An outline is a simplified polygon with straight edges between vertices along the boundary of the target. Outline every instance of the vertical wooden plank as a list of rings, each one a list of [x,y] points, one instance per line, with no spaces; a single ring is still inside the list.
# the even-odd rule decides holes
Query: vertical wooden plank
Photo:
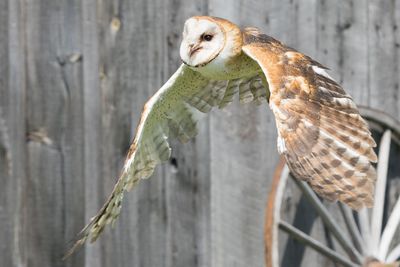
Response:
[[[8,124],[8,105],[7,103],[9,99],[8,94],[9,71],[8,66],[9,57],[8,54],[9,50],[8,27],[9,11],[10,13],[8,1],[2,1],[0,4],[0,57],[3,58],[6,64],[0,64],[0,181],[2,181],[3,185],[0,189],[0,230],[0,240],[13,240],[13,229],[12,224],[11,209],[16,207],[13,205],[9,205],[10,201],[6,201],[11,197],[6,193],[15,191],[15,183],[10,183],[11,179],[10,175],[11,170],[7,165],[7,161],[11,162],[11,152]],[[0,245],[0,258],[4,259],[4,263],[9,266],[13,266],[13,247],[4,243]]]
[[[96,17],[94,21],[96,30],[90,43],[95,42],[96,54],[92,54],[96,59],[97,66],[93,74],[99,95],[97,104],[99,109],[98,120],[99,141],[102,145],[97,150],[101,163],[98,167],[98,174],[95,189],[97,193],[97,207],[85,209],[89,217],[94,215],[106,200],[118,176],[122,160],[122,155],[128,147],[129,134],[130,130],[128,117],[132,99],[126,92],[128,85],[125,76],[129,67],[125,62],[134,65],[134,61],[131,57],[131,51],[118,50],[118,43],[123,36],[134,36],[134,33],[127,31],[125,23],[120,19],[120,9],[128,11],[126,16],[131,16],[131,10],[124,6],[119,6],[121,1],[96,1]],[[98,240],[99,255],[91,255],[91,257],[99,257],[100,266],[122,266],[128,256],[124,253],[129,249],[135,255],[131,245],[128,241],[131,237],[130,233],[131,229],[135,229],[137,226],[124,225],[120,236],[119,231],[107,229],[104,236]],[[115,228],[119,230],[121,226],[118,222]],[[132,72],[132,80],[136,77]],[[120,219],[126,218],[122,215]],[[123,209],[123,214],[127,211]]]
[[[208,118],[198,122],[199,134],[193,141],[186,144],[173,143],[176,148],[173,154],[173,159],[165,172],[166,190],[165,194],[166,202],[167,229],[166,244],[166,261],[165,266],[210,266],[211,255],[210,244],[211,240],[210,193],[210,156],[209,133],[209,122]],[[166,30],[167,38],[166,54],[164,59],[167,64],[164,68],[164,73],[172,73],[181,64],[179,49],[184,21],[190,16],[207,13],[208,2],[204,0],[194,4],[187,1],[168,1],[166,7],[169,11],[165,23],[169,26]],[[164,81],[169,77],[163,76]]]
[[[368,13],[367,1],[358,1],[348,0],[340,3],[329,1],[320,1],[318,4],[318,50],[317,52],[319,61],[331,69],[330,73],[344,88],[353,97],[357,104],[367,105],[369,97],[368,72]]]
[[[398,81],[398,59],[396,56],[398,48],[396,48],[395,35],[397,30],[395,8],[395,1],[368,1],[368,47],[369,51],[368,60],[368,73],[370,93],[370,99],[369,104],[373,107],[381,109],[394,116],[398,114],[399,110],[397,95],[399,90]]]
[[[265,202],[273,171],[278,159],[276,151],[276,131],[273,118],[266,105],[257,106],[247,105],[241,106],[235,101],[231,106],[224,110],[213,113],[210,120],[211,164],[211,242],[212,255],[211,266],[264,266],[263,226]],[[209,1],[210,14],[226,18],[241,26],[257,26],[266,32],[268,9],[272,2],[250,1],[238,1],[232,0],[230,1]]]
[[[8,28],[9,12],[10,12],[9,8],[8,1],[2,1],[0,4],[0,41],[1,39],[0,46],[0,54],[1,58],[7,58],[9,49],[8,42],[8,34],[9,26]],[[0,104],[3,109],[6,109],[7,100],[7,92],[6,88],[8,88],[8,64],[1,64],[0,67]],[[5,114],[2,115],[5,116]]]
[[[24,72],[17,69],[23,64],[23,57],[19,57],[19,54],[10,50],[11,45],[15,45],[15,48],[21,48],[19,44],[21,36],[21,31],[18,19],[20,12],[18,3],[13,4],[8,1],[3,1],[0,5],[0,54],[6,63],[0,67],[0,102],[2,121],[2,139],[0,142],[0,159],[1,163],[0,172],[0,178],[3,184],[0,189],[0,228],[3,229],[0,233],[0,240],[9,240],[9,244],[5,244],[0,245],[0,256],[8,266],[16,266],[21,263],[20,238],[21,233],[19,220],[21,210],[19,209],[20,203],[18,198],[20,191],[16,191],[21,181],[15,174],[8,172],[14,169],[7,170],[6,161],[7,147],[14,148],[7,153],[12,153],[12,162],[19,159],[24,160],[23,153],[23,144],[21,133],[6,141],[5,134],[18,133],[19,130],[23,130],[25,126],[20,123],[11,124],[14,119],[19,119],[24,116],[19,112],[25,108],[21,107],[10,106],[11,102],[12,104],[23,102],[21,95],[25,90],[21,83],[10,79],[14,77],[19,77],[23,78]],[[24,168],[24,162],[19,162],[18,167]],[[19,171],[19,175],[24,173],[24,169]],[[15,16],[11,19],[11,14]],[[8,63],[14,61],[12,65]]]
[[[60,167],[60,173],[62,181],[62,205],[63,213],[61,214],[64,227],[63,232],[63,238],[57,242],[64,242],[58,247],[62,250],[56,253],[57,258],[70,248],[70,242],[77,233],[85,222],[85,211],[83,207],[85,189],[84,178],[84,128],[83,103],[82,99],[83,93],[83,73],[82,28],[82,22],[81,1],[75,0],[73,1],[61,1],[55,15],[59,18],[57,27],[59,32],[56,45],[56,52],[59,70],[58,82],[61,83],[63,103],[64,101],[63,117],[58,125],[62,128],[59,146],[61,166]],[[84,259],[77,254],[67,261],[63,262],[67,266],[79,266],[84,264]],[[58,258],[55,262],[59,263]]]
[[[102,129],[101,126],[101,113],[102,93],[99,87],[99,61],[97,15],[98,5],[98,1],[94,0],[87,0],[82,2],[82,40],[83,62],[83,131],[84,151],[83,155],[84,165],[85,210],[85,221],[88,222],[92,216],[93,212],[98,210],[102,206],[99,189],[100,188],[101,166],[102,166],[100,149]],[[86,247],[85,262],[85,266],[102,266],[102,255],[99,242]]]
[[[99,167],[101,171],[96,189],[100,193],[99,202],[104,202],[111,191],[121,167],[138,121],[144,104],[149,97],[160,85],[160,70],[162,66],[162,61],[158,53],[162,53],[161,44],[150,40],[151,33],[155,35],[155,25],[152,21],[155,14],[153,2],[115,1],[98,1],[97,35],[98,41],[98,65],[99,89],[102,95],[101,108],[101,142],[104,146],[100,149],[103,165]],[[161,173],[158,169],[156,176],[139,184],[138,188],[133,189],[125,198],[121,215],[113,230],[107,229],[104,236],[98,240],[101,246],[101,266],[160,266],[165,258],[165,228],[162,193],[163,189],[163,182],[159,177]],[[98,209],[92,209],[89,213],[94,214]]]
[[[12,187],[11,178],[12,172],[11,151],[8,127],[3,116],[4,116],[0,108],[0,178],[3,184],[2,188],[0,190],[0,221],[1,219],[0,227],[3,231],[0,231],[0,238],[3,240],[13,240],[14,235],[13,234],[14,230],[12,226],[12,219],[10,209],[15,207],[9,204],[7,191],[12,193],[15,188]],[[4,261],[8,266],[14,266],[13,261],[12,254],[14,247],[3,243],[0,247],[0,255]]]
[[[400,61],[400,28],[399,30],[400,22],[400,3],[399,1],[395,1],[394,9],[395,15],[394,14],[395,19],[393,24],[394,36],[394,44],[396,49],[395,52],[396,56],[395,63],[396,78],[397,77],[396,81],[394,85],[395,86],[393,94],[393,96],[397,101],[396,105],[397,109],[397,114],[394,114],[399,120],[400,116],[400,74],[400,65],[399,67]]]
[[[82,265],[83,261],[74,257],[68,262],[62,263],[61,258],[70,241],[77,230],[77,226],[83,224],[83,212],[79,209],[82,205],[83,188],[82,161],[82,138],[81,131],[83,124],[82,119],[80,49],[80,8],[79,1],[64,3],[52,1],[38,0],[25,3],[26,9],[25,24],[26,39],[27,101],[27,166],[26,185],[24,189],[25,209],[23,225],[26,232],[26,253],[29,266],[39,266]]]
[[[3,56],[4,62],[7,69],[1,68],[0,75],[1,84],[0,93],[1,98],[0,103],[5,121],[3,127],[4,132],[10,136],[9,140],[3,140],[1,160],[5,158],[6,149],[8,147],[12,165],[10,171],[2,164],[6,168],[2,168],[1,177],[2,185],[0,189],[0,229],[2,229],[0,238],[7,241],[0,246],[0,256],[4,265],[11,266],[20,266],[26,264],[24,237],[24,233],[22,221],[24,220],[22,195],[23,195],[24,178],[26,174],[25,119],[25,99],[26,95],[24,66],[25,60],[23,50],[24,38],[24,34],[23,24],[21,20],[24,16],[24,8],[19,1],[3,1],[1,5],[1,39],[0,52]]]

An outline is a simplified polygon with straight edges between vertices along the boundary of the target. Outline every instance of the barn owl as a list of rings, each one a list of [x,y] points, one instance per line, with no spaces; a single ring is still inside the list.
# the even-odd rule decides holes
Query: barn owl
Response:
[[[185,22],[180,50],[180,56],[183,63],[167,82],[151,97],[144,107],[135,137],[130,147],[121,175],[107,201],[98,213],[82,231],[71,252],[88,239],[92,242],[98,238],[107,224],[114,223],[120,213],[124,192],[129,190],[141,180],[151,176],[157,164],[168,160],[172,152],[167,138],[175,137],[185,143],[197,133],[196,124],[201,115],[208,112],[214,107],[223,108],[232,102],[237,93],[241,103],[253,102],[257,104],[267,102],[275,117],[278,136],[278,152],[284,156],[291,171],[295,177],[307,182],[320,196],[332,201],[340,201],[355,209],[373,205],[373,195],[376,172],[371,163],[376,162],[377,158],[372,147],[376,146],[366,123],[361,117],[353,100],[326,72],[327,68],[305,55],[262,33],[256,28],[240,28],[231,22],[220,18],[205,16],[194,16]]]

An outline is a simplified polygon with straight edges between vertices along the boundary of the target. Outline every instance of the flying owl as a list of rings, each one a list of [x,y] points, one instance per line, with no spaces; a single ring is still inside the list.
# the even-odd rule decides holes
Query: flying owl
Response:
[[[185,143],[197,134],[196,124],[201,115],[208,112],[214,107],[223,108],[232,102],[237,93],[241,103],[253,102],[257,104],[268,102],[275,117],[278,134],[278,153],[283,154],[290,169],[296,178],[306,181],[320,196],[331,201],[339,200],[354,209],[373,205],[373,195],[376,172],[371,163],[378,161],[373,149],[376,145],[366,124],[351,97],[326,72],[327,68],[305,55],[254,28],[241,29],[233,23],[224,19],[206,16],[194,16],[185,22],[180,50],[180,56],[183,63],[167,82],[150,99],[144,107],[134,140],[130,147],[121,175],[107,201],[98,213],[82,231],[70,253],[89,239],[92,243],[98,238],[107,224],[114,223],[120,213],[124,192],[129,190],[141,180],[150,177],[157,164],[168,160],[172,154],[167,138],[176,138]]]

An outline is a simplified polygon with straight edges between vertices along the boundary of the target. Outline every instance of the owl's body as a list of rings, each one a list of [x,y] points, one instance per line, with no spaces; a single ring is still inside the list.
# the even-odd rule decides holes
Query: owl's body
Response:
[[[169,159],[171,151],[167,138],[174,137],[185,142],[197,134],[196,124],[202,113],[207,113],[214,107],[223,108],[232,102],[235,95],[238,94],[240,103],[268,103],[275,116],[278,133],[278,151],[285,156],[289,168],[296,177],[309,183],[314,190],[321,196],[332,201],[340,200],[355,209],[372,206],[376,174],[371,162],[376,162],[377,158],[373,150],[375,144],[366,124],[360,115],[352,99],[326,72],[326,68],[310,58],[253,28],[242,29],[227,20],[205,16],[199,16],[188,19],[185,23],[180,51],[181,58],[184,63],[166,83],[145,105],[134,141],[131,146],[121,175],[110,197],[101,210],[83,230],[79,240],[70,252],[90,238],[95,241],[106,225],[115,221],[120,212],[123,194],[142,179],[151,176],[156,165]]]

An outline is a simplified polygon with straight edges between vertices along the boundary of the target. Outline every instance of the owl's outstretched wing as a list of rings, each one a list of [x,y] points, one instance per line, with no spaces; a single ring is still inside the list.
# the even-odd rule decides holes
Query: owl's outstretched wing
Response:
[[[71,254],[89,238],[92,243],[98,238],[107,224],[114,223],[120,212],[124,192],[128,191],[142,179],[147,178],[153,173],[156,165],[169,159],[171,154],[171,149],[168,143],[168,137],[177,137],[181,142],[186,142],[197,134],[196,124],[202,113],[208,112],[214,107],[223,108],[233,101],[234,95],[238,93],[240,102],[244,103],[253,102],[259,104],[267,100],[267,91],[263,85],[262,78],[259,74],[232,80],[209,80],[183,64],[158,92],[145,104],[134,140],[130,147],[121,175],[107,201],[97,214],[78,236],[78,240],[65,257]]]
[[[378,161],[373,149],[376,145],[366,123],[360,115],[352,99],[326,72],[326,68],[317,62],[293,49],[286,46],[269,36],[262,34],[255,28],[245,28],[244,33],[244,42],[243,51],[260,65],[268,81],[270,92],[270,99],[269,104],[275,116],[278,133],[278,151],[285,156],[288,166],[296,178],[307,181],[318,194],[331,201],[340,200],[354,209],[358,209],[364,206],[371,207],[373,203],[374,187],[376,176],[375,168],[370,163]]]

